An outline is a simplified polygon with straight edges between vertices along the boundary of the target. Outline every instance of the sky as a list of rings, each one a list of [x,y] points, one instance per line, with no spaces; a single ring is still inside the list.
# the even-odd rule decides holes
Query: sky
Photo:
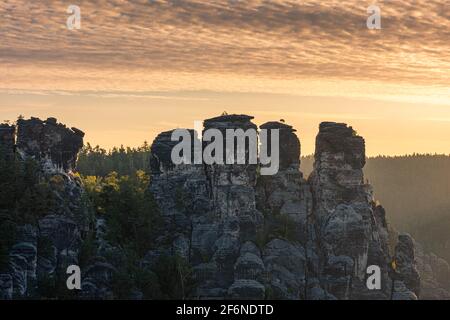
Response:
[[[366,138],[367,154],[450,153],[450,1],[406,0],[376,1],[381,11],[381,30],[369,30],[365,24],[369,15],[367,8],[375,1],[339,0],[245,0],[158,0],[40,1],[1,0],[0,7],[0,120],[13,120],[20,116],[55,117],[69,126],[75,126],[86,132],[86,141],[108,148],[122,144],[136,147],[145,140],[151,142],[159,132],[179,127],[192,127],[194,121],[219,115],[223,112],[252,114],[257,124],[282,119],[296,128],[301,141],[303,154],[313,154],[315,137],[320,121],[346,122]],[[69,30],[65,22],[70,15],[66,10],[71,3],[81,8],[81,30]]]

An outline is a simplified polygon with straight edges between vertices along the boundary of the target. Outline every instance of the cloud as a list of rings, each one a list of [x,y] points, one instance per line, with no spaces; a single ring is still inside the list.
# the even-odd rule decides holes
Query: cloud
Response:
[[[201,78],[214,79],[215,87],[219,87],[226,79],[260,79],[267,84],[272,80],[293,81],[374,81],[404,85],[437,86],[448,87],[450,79],[450,3],[445,0],[437,1],[417,0],[378,1],[382,14],[382,30],[371,31],[366,28],[367,8],[373,1],[343,0],[287,0],[233,0],[213,1],[195,0],[78,1],[82,18],[82,30],[70,31],[66,28],[66,1],[48,1],[5,0],[0,5],[0,30],[2,39],[0,46],[0,86],[4,88],[26,89],[47,87],[61,90],[112,89],[121,90],[130,80],[136,90],[162,89],[161,83],[170,82],[165,88],[172,90],[178,86],[184,88],[186,84],[177,82],[178,75],[187,80],[194,90],[210,89]]]
[[[196,101],[205,101],[210,100],[209,98],[201,97],[184,96],[177,94],[162,93],[148,92],[143,92],[135,93],[137,92],[116,91],[112,92],[90,91],[71,91],[49,90],[28,90],[6,89],[0,88],[0,94],[17,95],[26,95],[49,96],[79,96],[97,98],[107,98],[114,99],[118,98],[135,99],[148,99],[163,100]]]

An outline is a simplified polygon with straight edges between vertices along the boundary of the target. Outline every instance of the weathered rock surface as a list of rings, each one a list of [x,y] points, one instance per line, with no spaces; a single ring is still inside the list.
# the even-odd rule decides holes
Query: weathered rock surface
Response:
[[[365,164],[365,143],[363,138],[357,135],[353,129],[345,124],[324,122],[320,126],[316,142],[316,148],[314,169],[309,179],[314,197],[314,203],[315,229],[317,234],[318,244],[322,252],[321,273],[324,280],[323,284],[329,292],[339,299],[347,299],[388,298],[390,282],[388,278],[389,253],[387,246],[387,230],[382,209],[375,206],[370,185],[365,185],[362,170]],[[367,266],[375,264],[382,268],[383,287],[381,291],[370,293],[365,284]]]
[[[54,194],[55,202],[46,212],[34,212],[38,219],[34,225],[17,226],[16,242],[12,247],[9,253],[9,265],[8,272],[0,275],[0,295],[5,298],[31,298],[42,297],[43,288],[47,286],[53,286],[56,282],[65,284],[67,266],[78,263],[78,257],[82,243],[82,234],[86,228],[88,216],[84,210],[82,199],[83,190],[80,182],[70,171],[74,166],[78,154],[83,144],[83,133],[76,129],[69,129],[52,118],[43,121],[34,117],[29,120],[19,119],[17,125],[17,141],[15,141],[15,131],[7,132],[12,135],[12,140],[8,137],[6,146],[22,160],[33,159],[37,160],[41,166],[42,180],[50,185]]]
[[[280,168],[283,170],[288,168],[292,166],[299,166],[300,161],[301,147],[300,142],[298,138],[295,133],[296,131],[293,127],[282,122],[272,121],[273,122],[268,122],[261,125],[260,129],[268,130],[269,134],[273,129],[279,129],[279,140],[283,142],[279,144],[280,161]],[[271,151],[271,147],[269,142],[268,150],[269,154]],[[272,141],[269,137],[268,142]]]
[[[387,280],[388,261],[386,224],[382,211],[373,204],[370,187],[363,184],[362,168],[365,160],[364,141],[345,125],[329,123],[321,125],[317,146],[315,178],[309,183],[304,179],[299,169],[300,160],[300,143],[291,126],[278,122],[268,122],[260,129],[272,130],[277,129],[282,140],[280,151],[280,170],[274,176],[257,176],[257,166],[217,164],[209,165],[174,165],[169,161],[171,150],[176,143],[169,140],[172,132],[166,132],[157,137],[153,144],[153,172],[151,189],[163,213],[168,219],[167,235],[162,236],[167,244],[164,252],[175,252],[175,241],[183,235],[183,247],[191,250],[179,250],[193,266],[197,275],[198,287],[197,298],[259,298],[263,295],[270,298],[289,299],[345,299],[371,295],[363,289],[368,261],[382,264],[383,276]],[[252,117],[241,115],[226,115],[204,121],[204,129],[219,129],[225,136],[226,129],[256,129],[251,122]],[[388,284],[384,289],[387,295],[373,294],[373,298],[387,298]],[[196,199],[201,203],[200,210],[192,205]],[[177,235],[176,239],[167,241],[168,235]]]
[[[396,246],[395,253],[395,265],[396,263],[395,278],[396,282],[401,281],[405,286],[409,290],[417,297],[421,296],[420,295],[420,276],[418,270],[417,272],[415,257],[415,250],[414,241],[409,234],[400,234],[398,238],[398,242]]]
[[[247,295],[256,294],[255,298],[261,297],[261,283],[254,286],[257,273],[262,273],[262,263],[258,257],[244,254],[239,261],[241,241],[255,237],[257,228],[262,219],[262,215],[256,208],[255,196],[256,166],[219,164],[209,165],[173,165],[170,159],[172,148],[177,142],[170,141],[171,132],[166,132],[156,138],[152,146],[152,169],[152,182],[151,189],[168,226],[160,238],[161,243],[157,247],[164,252],[177,253],[185,258],[193,264],[198,284],[197,296],[203,298],[223,298],[229,294],[236,299],[241,294]],[[205,121],[205,130],[213,128],[222,131],[225,138],[227,129],[243,129],[256,128],[248,116],[231,116],[213,118]],[[159,257],[157,253],[151,253],[147,256]],[[240,280],[253,280],[250,286],[248,282]]]
[[[279,130],[280,142],[280,168],[273,176],[259,176],[258,165],[217,164],[209,165],[174,165],[170,160],[171,149],[178,143],[170,140],[171,132],[164,132],[156,138],[152,147],[152,182],[151,189],[168,224],[162,236],[158,252],[149,252],[150,260],[163,254],[177,254],[184,257],[193,266],[198,286],[194,296],[203,299],[231,298],[252,299],[270,298],[283,299],[416,299],[420,291],[420,279],[416,269],[413,244],[400,235],[395,255],[390,252],[391,244],[384,209],[374,201],[371,186],[364,183],[365,147],[364,139],[346,124],[326,122],[321,124],[317,138],[314,171],[307,182],[299,170],[300,158],[300,143],[292,127],[282,122],[268,122],[260,127],[266,130]],[[256,129],[249,115],[224,115],[204,121],[204,130],[216,129],[223,133],[226,147],[226,129]],[[380,266],[382,289],[370,290],[366,287],[367,269],[371,265]],[[439,274],[445,275],[445,265],[440,263]],[[395,271],[391,266],[394,260],[398,263]],[[203,141],[203,149],[212,143]],[[272,147],[268,144],[269,155]]]
[[[49,118],[44,121],[37,118],[32,118],[28,120],[19,119],[17,123],[18,132],[17,133],[17,147],[20,152],[27,156],[35,159],[47,164],[47,166],[61,168],[65,170],[69,170],[75,167],[76,158],[83,145],[83,141],[84,133],[76,128],[69,129],[65,125],[58,123],[55,118]]]
[[[163,132],[154,139],[151,149],[151,181],[150,188],[163,218],[163,224],[153,250],[148,251],[139,263],[142,268],[153,269],[160,257],[178,255],[192,266],[197,286],[191,298],[206,299],[412,299],[449,299],[450,268],[444,260],[426,252],[407,235],[400,234],[396,243],[391,242],[384,208],[374,201],[371,186],[364,183],[365,141],[347,124],[326,122],[321,124],[317,137],[314,170],[307,182],[299,170],[301,149],[295,129],[283,122],[267,122],[259,129],[280,131],[280,167],[274,176],[259,175],[260,164],[173,164],[170,151],[179,143],[171,140],[172,131]],[[125,256],[122,249],[111,246],[105,236],[107,232],[104,218],[97,216],[93,222],[82,206],[83,187],[72,173],[84,134],[75,128],[69,129],[50,118],[44,121],[34,118],[18,121],[18,139],[14,141],[15,127],[4,125],[0,126],[0,147],[24,158],[33,158],[39,161],[44,176],[52,185],[59,201],[49,212],[42,213],[36,225],[20,225],[17,239],[9,254],[9,271],[0,275],[0,299],[39,297],[47,282],[65,284],[65,268],[71,264],[78,264],[83,240],[89,224],[95,226],[94,257],[83,270],[82,290],[76,297],[86,299],[111,299],[117,296],[111,283],[114,275]],[[249,115],[224,115],[204,121],[204,130],[217,129],[226,137],[226,129],[258,129]],[[367,266],[378,265],[381,271],[381,290],[369,290],[366,285]],[[141,299],[144,294],[134,288],[130,297]],[[207,148],[211,141],[197,141],[201,149]],[[191,129],[191,138],[196,140],[198,135]],[[396,245],[395,253],[390,250]]]

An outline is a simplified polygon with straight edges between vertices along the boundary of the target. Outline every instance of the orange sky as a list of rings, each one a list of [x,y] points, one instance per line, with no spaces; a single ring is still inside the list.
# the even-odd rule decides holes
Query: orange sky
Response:
[[[368,154],[402,154],[415,152],[450,153],[450,5],[448,1],[402,0],[377,2],[382,11],[382,30],[366,29],[367,8],[373,1],[317,1],[245,0],[203,1],[197,0],[143,1],[76,1],[81,8],[82,30],[71,31],[66,29],[67,1],[29,1],[7,0],[0,3],[0,110],[2,119],[15,119],[18,115],[46,117],[55,116],[62,122],[78,127],[87,133],[86,140],[107,147],[123,144],[136,146],[145,140],[151,141],[158,132],[178,127],[192,127],[194,121],[218,115],[225,110],[229,113],[247,113],[255,116],[255,122],[284,119],[298,129],[304,155],[314,152],[314,139],[320,121],[347,122],[366,138]]]

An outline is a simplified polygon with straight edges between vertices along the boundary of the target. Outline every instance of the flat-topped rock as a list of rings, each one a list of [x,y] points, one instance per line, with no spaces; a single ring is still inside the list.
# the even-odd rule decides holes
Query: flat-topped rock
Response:
[[[296,130],[291,126],[284,123],[275,121],[271,121],[263,124],[260,128],[268,131],[268,149],[269,155],[271,152],[271,130],[279,130],[279,143],[280,169],[282,170],[287,168],[293,164],[298,170],[300,164],[301,148],[300,142],[296,134],[295,135]]]
[[[296,130],[291,126],[283,122],[275,121],[270,121],[265,123],[260,126],[261,129],[285,129],[291,131],[289,132],[294,132],[298,131]]]
[[[243,114],[230,114],[232,115],[225,114],[227,115],[222,115],[204,120],[204,123],[209,124],[209,123],[220,122],[247,122],[253,120],[254,118],[255,117]]]
[[[350,126],[344,123],[324,122],[319,125],[319,132],[316,139],[315,159],[320,161],[323,153],[335,155],[336,154],[342,154],[346,163],[352,166],[354,169],[363,168],[365,164],[365,142],[363,138],[357,135],[356,131]]]
[[[257,127],[251,120],[255,118],[253,116],[232,114],[233,115],[224,115],[204,120],[204,126],[205,130],[210,128],[223,129],[237,129],[239,128],[244,130],[252,128],[256,130]]]
[[[174,168],[174,164],[171,158],[172,149],[180,142],[178,141],[172,141],[172,135],[175,130],[166,131],[159,134],[154,140],[151,146],[150,166],[153,174],[158,174]],[[193,163],[194,151],[193,153],[194,147],[193,138],[195,134],[194,130],[190,129],[187,129],[191,135],[191,163]]]
[[[49,118],[46,120],[42,120],[33,117],[27,120],[23,119],[19,119],[17,123],[17,147],[23,155],[34,158],[39,161],[46,159],[50,159],[52,164],[65,170],[72,170],[75,166],[77,156],[83,145],[84,133],[80,130],[75,128],[71,129],[62,124],[58,123],[55,118]]]

